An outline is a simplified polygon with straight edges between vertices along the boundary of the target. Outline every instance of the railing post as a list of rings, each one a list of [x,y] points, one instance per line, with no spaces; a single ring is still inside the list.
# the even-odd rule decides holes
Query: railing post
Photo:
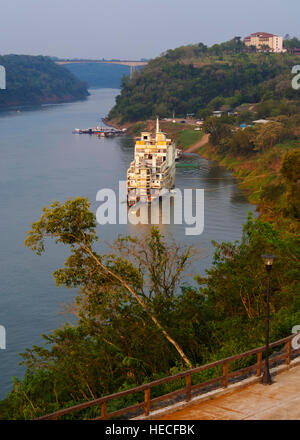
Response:
[[[289,340],[288,342],[287,340],[286,347],[286,365],[288,365],[289,367],[291,360],[291,340]]]
[[[228,365],[229,364],[225,363],[223,365],[223,387],[226,388],[227,388],[228,384]]]
[[[258,352],[257,355],[257,377],[260,377],[261,376],[262,366],[262,352]]]
[[[186,400],[187,402],[191,400],[191,374],[190,374],[186,376]]]
[[[105,402],[103,402],[101,406],[101,416],[102,418],[106,418],[107,412],[107,403]]]
[[[147,388],[145,391],[145,408],[144,410],[145,416],[148,416],[150,412],[150,388]]]

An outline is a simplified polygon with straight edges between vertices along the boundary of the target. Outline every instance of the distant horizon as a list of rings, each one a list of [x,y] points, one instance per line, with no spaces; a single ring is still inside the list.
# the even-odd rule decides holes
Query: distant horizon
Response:
[[[120,58],[112,57],[108,57],[106,58],[102,56],[97,57],[73,56],[60,56],[51,54],[39,53],[33,54],[35,53],[0,53],[0,56],[11,55],[45,56],[50,58],[57,59],[57,61],[64,60],[93,60],[116,61],[120,60],[125,61],[148,61],[154,58],[161,56],[165,51],[173,49],[183,46],[196,45],[202,41],[192,42],[167,49],[152,57],[146,57],[146,56],[138,58],[137,56],[132,58],[124,57]],[[244,40],[245,36],[237,35],[237,34],[226,40],[216,42],[206,45],[209,47],[215,44],[220,44],[229,41],[235,37],[241,37],[242,40]],[[292,38],[300,38],[300,36],[289,34],[288,32],[283,35],[280,35],[284,38],[287,34]],[[248,34],[246,35],[250,35],[256,32],[256,31]],[[264,31],[257,31],[258,32],[266,32]],[[205,43],[202,40],[203,45]],[[280,34],[273,34],[276,35]]]
[[[251,4],[235,0],[207,2],[196,0],[185,0],[184,5],[181,0],[154,0],[150,2],[145,0],[87,0],[83,2],[79,0],[53,0],[49,2],[39,2],[35,0],[11,0],[1,6],[0,25],[2,36],[0,50],[2,54],[16,54],[41,55],[60,58],[113,59],[139,60],[143,58],[152,59],[169,49],[201,42],[208,46],[229,40],[235,36],[243,37],[258,31],[270,32],[274,34],[283,36],[288,33],[292,36],[299,35],[300,0],[286,0],[284,4],[279,0],[252,0]]]

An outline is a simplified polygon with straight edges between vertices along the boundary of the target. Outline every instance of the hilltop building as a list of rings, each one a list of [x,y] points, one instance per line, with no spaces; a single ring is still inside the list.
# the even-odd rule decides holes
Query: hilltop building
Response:
[[[275,53],[285,52],[286,51],[283,47],[283,37],[281,36],[263,32],[256,32],[245,38],[244,41],[246,46],[254,46],[256,47],[258,51],[263,50],[264,50],[264,47],[268,46],[270,50],[271,51]]]

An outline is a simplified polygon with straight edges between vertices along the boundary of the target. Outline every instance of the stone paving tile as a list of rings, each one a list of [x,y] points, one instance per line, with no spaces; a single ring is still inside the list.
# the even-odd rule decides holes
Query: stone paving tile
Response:
[[[263,411],[264,409],[272,407],[278,404],[278,401],[264,394],[264,389],[260,395],[253,393],[249,390],[245,390],[245,391],[230,397],[225,396],[221,399],[216,399],[215,406],[222,408],[234,410],[240,413],[242,418],[246,417],[257,412]]]
[[[260,420],[300,420],[300,365],[276,376],[272,385],[253,384],[241,390],[215,398],[215,399],[196,404],[168,415],[162,416],[159,420],[239,420],[243,419]]]
[[[285,401],[273,408],[266,410],[259,414],[256,414],[251,417],[251,420],[300,420],[300,396],[290,400],[288,406]]]
[[[235,412],[222,408],[214,407],[216,408],[211,408],[207,406],[201,405],[201,407],[195,405],[195,406],[190,407],[188,411],[186,409],[169,414],[158,419],[161,420],[239,420],[241,417],[241,415]]]

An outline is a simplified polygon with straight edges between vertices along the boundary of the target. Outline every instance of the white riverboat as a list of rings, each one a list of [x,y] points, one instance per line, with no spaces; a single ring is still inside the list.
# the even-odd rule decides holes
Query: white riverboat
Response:
[[[158,118],[156,124],[156,132],[154,137],[150,132],[142,132],[140,137],[135,144],[134,159],[131,163],[127,173],[127,202],[130,207],[139,201],[146,202],[150,202],[155,198],[159,197],[163,189],[168,190],[174,189],[175,173],[175,165],[176,149],[175,142],[168,138],[164,133],[160,131]]]

